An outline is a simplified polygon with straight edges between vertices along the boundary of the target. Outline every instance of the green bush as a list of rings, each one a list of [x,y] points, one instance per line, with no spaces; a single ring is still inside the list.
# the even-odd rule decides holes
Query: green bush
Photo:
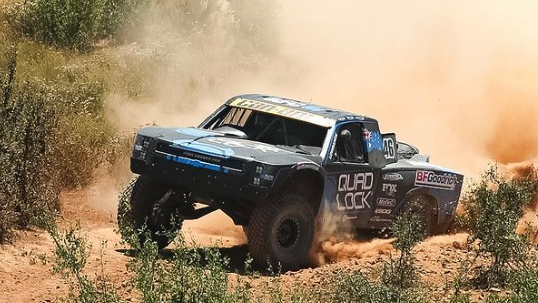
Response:
[[[510,277],[509,281],[509,285],[512,292],[503,302],[510,303],[529,303],[538,302],[538,269],[534,266],[528,268],[514,274]]]
[[[121,301],[111,284],[106,278],[104,272],[99,273],[94,280],[90,278],[83,271],[86,265],[89,255],[88,249],[91,248],[84,237],[80,235],[80,229],[78,226],[72,227],[65,231],[59,231],[54,222],[54,216],[49,215],[50,220],[44,225],[55,244],[54,256],[53,273],[59,274],[65,279],[70,282],[70,292],[68,298],[70,302],[91,303],[97,302],[108,303],[119,303]],[[101,253],[100,259],[103,260],[103,254]],[[106,245],[106,243],[101,243],[101,245]],[[103,266],[100,270],[104,271]]]
[[[523,180],[519,179],[508,180],[502,176],[497,167],[493,166],[485,173],[481,181],[472,188],[465,198],[465,208],[464,221],[470,233],[470,242],[477,242],[476,254],[491,259],[491,263],[484,268],[480,268],[478,273],[473,281],[475,285],[489,287],[495,285],[504,285],[511,273],[523,268],[528,264],[530,244],[526,235],[516,235],[516,227],[523,215],[524,209],[530,202],[537,189],[537,184],[532,175]]]
[[[24,34],[47,44],[82,51],[90,50],[98,40],[112,36],[117,32],[125,20],[129,18],[130,14],[143,0],[28,0],[23,2],[19,2],[6,6],[6,12],[13,27]]]
[[[510,291],[504,296],[501,296],[497,294],[490,294],[485,301],[487,303],[531,303],[538,302],[538,269],[533,266],[517,272],[512,273],[508,279],[508,284],[507,285]],[[476,302],[471,300],[469,294],[456,293],[448,303],[469,303]]]
[[[395,248],[399,250],[400,255],[397,259],[391,258],[388,263],[384,264],[381,277],[383,284],[393,287],[399,290],[403,290],[411,288],[415,286],[419,279],[416,272],[415,259],[412,250],[414,246],[424,239],[425,233],[419,212],[406,211],[399,215],[392,225],[392,230],[396,239],[394,243]],[[422,205],[411,205],[409,209],[420,209]],[[420,199],[411,201],[413,203],[420,203]]]
[[[107,159],[106,149],[114,135],[113,129],[104,117],[103,100],[104,88],[100,82],[86,78],[83,70],[74,69],[61,73],[57,71],[67,66],[67,59],[57,55],[52,55],[45,49],[36,48],[30,43],[9,44],[9,40],[0,40],[0,47],[9,51],[0,55],[0,163],[2,167],[0,174],[0,213],[3,219],[0,225],[0,243],[9,239],[11,229],[15,227],[24,228],[44,211],[58,208],[58,196],[61,189],[81,186],[90,182],[95,167]],[[34,54],[37,50],[54,59],[46,63],[37,62],[30,54]]]

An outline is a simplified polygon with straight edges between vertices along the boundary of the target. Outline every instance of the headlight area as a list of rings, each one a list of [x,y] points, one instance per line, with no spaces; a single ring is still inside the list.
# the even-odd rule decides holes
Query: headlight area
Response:
[[[250,182],[252,185],[264,187],[271,187],[272,184],[275,178],[274,172],[272,171],[272,167],[261,164],[255,163],[253,167],[252,168],[250,176]]]
[[[153,141],[153,138],[140,135],[137,135],[135,141],[133,149],[132,157],[135,159],[140,160],[147,161],[148,157],[148,153],[150,149],[150,147]]]

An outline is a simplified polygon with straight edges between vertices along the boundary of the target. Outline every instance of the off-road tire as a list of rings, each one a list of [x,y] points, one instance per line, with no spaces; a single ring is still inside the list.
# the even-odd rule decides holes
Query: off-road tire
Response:
[[[249,222],[246,232],[250,252],[253,259],[256,264],[261,267],[269,265],[276,269],[280,265],[282,269],[287,270],[302,268],[308,265],[309,259],[309,252],[314,239],[314,226],[315,220],[313,212],[310,206],[302,195],[286,193],[268,197],[265,201],[259,202],[254,210]]]
[[[138,179],[135,177],[123,191],[119,197],[117,213],[117,221],[119,232],[123,241],[130,243],[131,240],[135,233],[135,230],[132,217],[131,210],[131,205],[130,201],[134,185]]]
[[[143,245],[146,240],[146,235],[148,232],[152,240],[157,244],[159,249],[165,248],[173,239],[181,228],[183,222],[176,217],[177,205],[171,205],[164,203],[158,204],[159,201],[163,203],[163,197],[168,194],[171,188],[159,182],[143,176],[139,176],[132,186],[132,190],[129,199],[121,199],[118,209],[118,222],[122,235],[124,238],[135,233],[138,238],[139,243]],[[145,226],[146,232],[139,233]],[[130,228],[131,232],[126,232]]]

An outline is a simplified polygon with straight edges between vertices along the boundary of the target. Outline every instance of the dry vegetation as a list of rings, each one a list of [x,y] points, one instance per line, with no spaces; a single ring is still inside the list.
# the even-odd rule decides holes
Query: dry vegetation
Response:
[[[123,160],[130,149],[131,131],[120,132],[121,122],[107,119],[106,101],[110,99],[120,105],[126,101],[143,103],[152,95],[156,102],[167,100],[161,107],[179,110],[195,97],[218,87],[221,74],[232,68],[255,68],[254,58],[272,50],[263,41],[271,36],[267,30],[273,10],[266,10],[265,16],[253,13],[257,3],[250,1],[211,2],[137,1],[36,0],[32,1],[11,1],[2,5],[0,12],[0,144],[1,148],[0,161],[3,169],[0,173],[0,211],[3,219],[0,225],[0,242],[8,241],[12,227],[27,227],[34,213],[58,208],[58,195],[61,190],[86,186],[91,180],[96,167],[104,163],[114,164]],[[187,63],[205,60],[203,56],[214,57],[210,52],[201,53],[202,48],[211,49],[220,56],[213,59],[225,62],[221,67],[188,73]],[[179,67],[171,67],[179,49],[191,55],[180,55]],[[185,99],[180,105],[174,105],[178,98]],[[234,60],[224,60],[232,53]],[[263,49],[262,53],[252,50]]]

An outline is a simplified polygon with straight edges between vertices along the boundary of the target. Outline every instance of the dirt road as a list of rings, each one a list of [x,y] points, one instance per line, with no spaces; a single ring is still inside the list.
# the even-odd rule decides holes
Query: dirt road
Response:
[[[102,263],[106,277],[111,280],[120,295],[125,298],[137,300],[128,282],[130,275],[126,267],[131,257],[125,255],[125,248],[119,245],[120,236],[116,233],[115,212],[112,207],[98,207],[114,201],[97,201],[102,195],[96,194],[97,186],[86,190],[62,194],[62,216],[58,221],[60,227],[65,228],[78,222],[91,247],[90,257],[86,269],[91,277],[100,272]],[[19,232],[19,239],[12,245],[0,246],[0,302],[52,302],[67,295],[70,286],[58,275],[52,274],[53,244],[49,236],[45,232],[38,230]],[[362,241],[350,240],[342,241],[330,240],[321,244],[319,258],[325,265],[296,272],[285,273],[282,277],[283,284],[313,286],[319,285],[321,278],[341,267],[360,269],[367,273],[376,271],[381,265],[383,260],[388,260],[390,254],[396,253],[389,239],[369,239]],[[446,283],[456,275],[461,263],[468,256],[465,247],[467,234],[457,234],[429,238],[415,249],[420,275],[428,292],[437,297],[447,296]],[[236,227],[223,213],[214,213],[197,221],[186,222],[184,230],[187,238],[192,236],[199,245],[213,245],[219,241],[222,253],[231,259],[231,272],[241,267],[246,257],[245,237],[241,228]],[[474,296],[478,299],[484,294],[475,292]],[[101,265],[101,246],[103,253]]]

